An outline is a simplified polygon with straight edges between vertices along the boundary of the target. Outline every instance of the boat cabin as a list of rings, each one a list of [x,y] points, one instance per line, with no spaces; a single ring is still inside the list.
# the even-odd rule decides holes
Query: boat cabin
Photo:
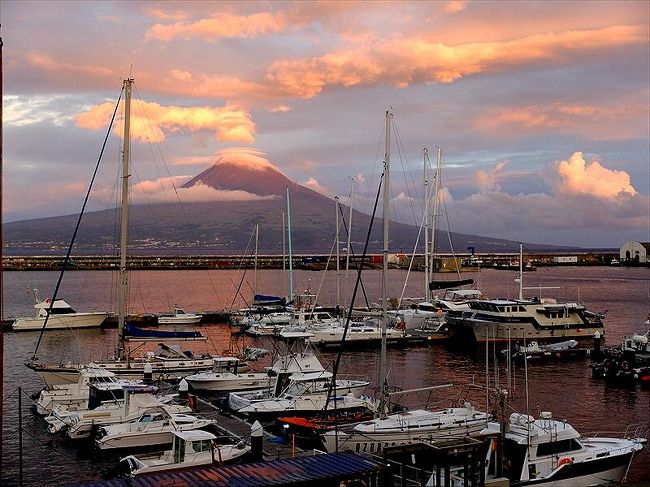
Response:
[[[181,463],[185,462],[188,455],[212,451],[214,447],[213,442],[217,439],[215,435],[209,432],[201,430],[193,430],[191,431],[175,431],[174,433],[172,450],[174,463]]]

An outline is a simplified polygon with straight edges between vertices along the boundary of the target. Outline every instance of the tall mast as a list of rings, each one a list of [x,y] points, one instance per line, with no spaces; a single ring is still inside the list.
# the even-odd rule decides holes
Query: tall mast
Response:
[[[125,94],[125,113],[123,139],[122,162],[122,192],[121,205],[120,246],[120,263],[119,274],[120,278],[118,296],[118,335],[119,341],[117,353],[119,359],[123,359],[125,350],[124,341],[124,325],[126,313],[127,289],[127,257],[128,213],[129,173],[130,145],[130,121],[131,99],[132,87],[134,80],[130,78],[124,80],[123,87]]]
[[[335,198],[335,208],[336,216],[335,214],[336,236],[336,305],[338,306],[340,303],[340,233],[339,210],[339,198],[337,195]]]
[[[351,241],[352,219],[353,211],[354,189],[354,184],[355,180],[353,176],[351,179],[351,185],[349,205],[348,231],[347,240],[346,263],[346,280],[349,275],[349,268],[351,249]]]
[[[289,302],[292,302],[294,293],[293,284],[293,275],[292,252],[291,225],[291,214],[290,203],[289,188],[287,185],[286,190],[287,216],[287,229],[288,251],[289,294],[288,298]]]
[[[390,152],[391,120],[392,114],[386,111],[386,129],[384,169],[383,210],[383,246],[382,259],[383,263],[382,276],[382,315],[381,338],[381,357],[380,376],[381,386],[380,409],[380,417],[385,418],[387,411],[386,396],[387,392],[386,387],[386,372],[387,368],[386,345],[386,340],[388,320],[387,292],[388,274],[388,264],[389,226],[388,222],[389,218],[390,176]]]
[[[425,301],[427,301],[429,297],[429,233],[428,235],[429,227],[429,214],[428,216],[429,204],[428,177],[428,148],[423,148],[424,183],[423,194],[424,229],[424,291]]]
[[[431,238],[430,243],[431,247],[430,274],[432,281],[434,278],[435,260],[434,256],[437,248],[437,223],[439,203],[440,177],[441,148],[439,145],[437,149],[436,166],[433,177],[434,181],[433,194],[432,223],[431,228]]]
[[[523,300],[523,243],[520,243],[519,246],[519,300]]]
[[[256,222],[255,227],[255,246],[254,269],[254,296],[258,294],[258,279],[257,275],[258,265],[258,256],[259,234],[259,222]]]

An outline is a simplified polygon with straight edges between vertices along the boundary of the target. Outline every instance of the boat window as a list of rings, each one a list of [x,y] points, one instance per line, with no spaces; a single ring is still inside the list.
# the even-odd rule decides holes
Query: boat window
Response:
[[[201,440],[197,441],[193,441],[192,444],[192,448],[194,452],[199,453],[197,452],[210,451],[211,449],[211,440]]]
[[[539,457],[543,456],[554,455],[582,449],[580,443],[575,439],[567,439],[552,442],[544,443],[539,443],[537,450],[537,456]]]

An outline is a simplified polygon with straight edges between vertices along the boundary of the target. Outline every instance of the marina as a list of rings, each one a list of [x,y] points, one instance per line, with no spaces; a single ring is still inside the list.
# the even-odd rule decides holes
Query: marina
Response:
[[[528,361],[530,403],[536,411],[551,410],[554,418],[565,418],[581,432],[624,431],[632,424],[647,425],[650,391],[644,385],[624,386],[608,384],[591,376],[590,358],[576,360]],[[447,407],[456,400],[463,384],[475,384],[483,387],[469,390],[464,397],[480,410],[485,410],[485,356],[483,346],[470,346],[444,341],[435,345],[417,345],[387,350],[391,382],[403,389],[414,389],[446,381],[454,383],[454,388],[404,395],[402,405],[416,409],[424,403],[435,409]],[[599,267],[585,269],[554,267],[540,269],[527,280],[533,284],[562,284],[553,294],[559,299],[581,301],[598,310],[606,310],[604,345],[615,347],[626,337],[642,331],[646,300],[639,290],[648,284],[647,270],[639,268]],[[52,475],[52,485],[69,482],[71,478],[88,481],[99,479],[102,472],[115,466],[121,455],[107,451],[82,453],[64,437],[52,436],[45,432],[43,420],[31,415],[27,399],[23,398],[24,456],[23,470],[27,485],[35,485],[43,474]],[[191,274],[196,290],[190,294],[173,293],[187,299],[192,309],[200,309],[217,303],[208,283],[216,278],[225,283],[228,271],[138,271],[133,273],[133,279],[149,306],[165,309],[167,304],[162,288],[174,289]],[[110,355],[115,339],[115,328],[70,331],[54,330],[44,334],[43,351],[38,355],[55,360]],[[33,332],[5,333],[5,392],[10,393],[19,385],[31,394],[44,387],[38,376],[22,364],[32,352],[38,333]],[[237,341],[235,348],[256,347],[274,350],[274,338],[231,337],[235,329],[223,324],[181,326],[201,331],[209,337],[206,341],[184,342],[182,348],[197,354],[208,352],[221,354]],[[19,316],[32,306],[31,295],[23,289],[38,286],[44,289],[55,280],[56,273],[8,272],[5,281],[5,295],[12,304],[7,311]],[[3,478],[16,478],[18,450],[16,392],[5,401],[5,433],[8,440],[3,451]],[[301,454],[301,443],[307,452],[314,447],[313,439],[304,442],[299,434],[294,447],[290,439],[272,440],[283,436],[282,429],[265,428],[264,459],[288,458]],[[95,291],[110,280],[107,273],[79,271],[69,274],[63,290],[76,301],[88,296],[102,296]],[[226,434],[239,438],[249,438],[251,425],[200,398],[198,413],[216,421]],[[519,291],[514,279],[516,273],[487,269],[480,272],[480,288],[488,295],[514,298]],[[341,354],[341,373],[354,374],[358,369],[377,370],[379,354],[376,350],[360,348]],[[631,463],[628,481],[643,481],[650,459],[645,449]],[[522,390],[524,383],[524,365],[520,362],[512,368],[517,389],[512,399],[517,410],[526,410]],[[295,276],[296,288],[307,288],[319,275],[310,271],[296,271]],[[369,271],[365,277],[369,292],[378,292],[380,281],[378,271]],[[325,275],[324,301],[333,299],[335,291],[334,276]],[[274,270],[263,270],[258,276],[261,285],[268,286],[277,279]],[[35,466],[28,459],[45,455],[51,458],[51,466]],[[508,372],[506,358],[498,357],[498,372],[503,382]],[[326,350],[320,354],[324,365],[334,362],[337,352]],[[397,289],[404,272],[393,268],[390,281]],[[251,363],[256,370],[262,370],[273,360],[270,356]],[[94,301],[93,305],[101,309],[111,308],[109,301]],[[367,395],[376,395],[376,378],[366,390]],[[489,376],[492,384],[498,379],[492,363]],[[224,284],[219,292],[222,297],[233,292]],[[620,413],[613,417],[606,412],[615,407]],[[150,343],[144,347],[152,351],[158,344]],[[91,282],[94,290],[81,282]]]

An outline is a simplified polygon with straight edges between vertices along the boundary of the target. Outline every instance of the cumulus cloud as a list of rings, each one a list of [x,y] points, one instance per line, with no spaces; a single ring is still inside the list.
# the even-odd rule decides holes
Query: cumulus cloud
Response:
[[[507,164],[507,161],[497,163],[494,169],[490,171],[478,170],[475,175],[475,181],[477,185],[482,192],[491,191],[500,191],[501,187],[498,183],[499,178]]]
[[[157,103],[141,102],[135,106],[142,110],[133,110],[131,118],[131,136],[144,142],[163,141],[167,135],[177,132],[185,132],[189,133],[205,131],[213,131],[217,140],[226,141],[251,142],[254,140],[255,126],[249,114],[243,110],[231,106],[219,107],[193,107],[163,106]],[[107,102],[95,106],[75,117],[76,125],[81,128],[94,129],[106,127],[114,109],[113,103]],[[122,131],[118,123],[115,130],[120,136]]]
[[[311,177],[306,181],[300,184],[315,191],[326,196],[331,197],[333,193],[328,188],[320,184],[314,177]]]
[[[578,151],[573,154],[569,159],[556,163],[555,168],[561,179],[561,184],[555,188],[556,192],[567,194],[585,194],[604,199],[615,199],[622,193],[627,193],[632,196],[638,193],[631,184],[630,176],[626,172],[607,169],[597,161],[593,161],[587,164],[583,157],[583,153]]]

